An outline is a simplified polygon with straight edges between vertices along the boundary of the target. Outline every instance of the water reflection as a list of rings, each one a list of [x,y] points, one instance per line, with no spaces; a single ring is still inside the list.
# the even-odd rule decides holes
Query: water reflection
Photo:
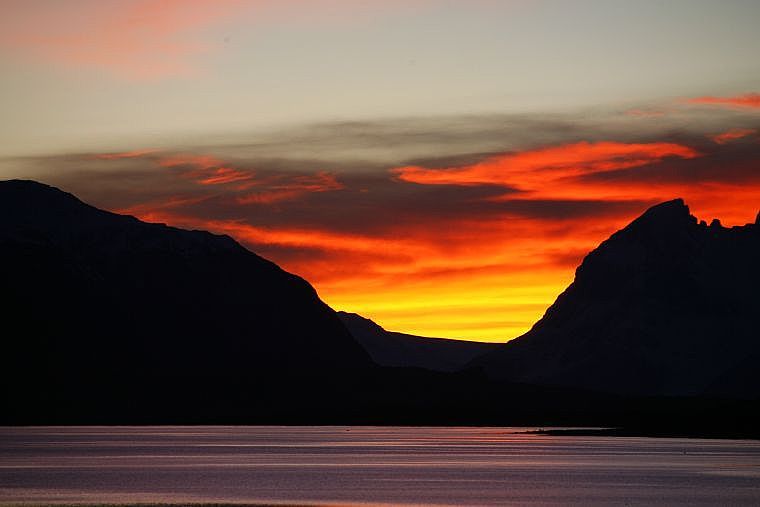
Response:
[[[461,505],[548,504],[628,503],[635,504],[757,504],[760,500],[760,442],[750,441],[548,436],[521,433],[525,428],[291,427],[140,427],[0,428],[0,502],[275,502]]]

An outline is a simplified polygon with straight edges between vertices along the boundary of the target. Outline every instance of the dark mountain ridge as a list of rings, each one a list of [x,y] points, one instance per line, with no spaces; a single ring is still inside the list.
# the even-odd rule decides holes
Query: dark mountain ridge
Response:
[[[388,331],[371,320],[357,314],[339,311],[337,313],[352,335],[364,348],[375,362],[381,366],[398,367],[417,367],[435,371],[450,372],[459,370],[476,357],[496,348],[499,344],[459,340],[415,336],[403,333]]]
[[[96,383],[146,390],[157,384],[193,385],[196,379],[205,385],[234,383],[263,378],[286,385],[292,377],[309,377],[314,382],[376,367],[309,283],[243,248],[231,238],[198,231],[187,231],[98,210],[57,189],[34,181],[0,181],[0,276],[3,286],[2,304],[4,333],[2,378],[10,383],[33,375],[36,383],[71,384],[73,389],[89,389]]]
[[[141,222],[135,218],[99,210],[58,189],[34,181],[0,181],[0,350],[0,424],[280,423],[321,424],[350,423],[417,423],[438,424],[501,419],[501,407],[488,408],[487,400],[504,390],[473,373],[438,373],[416,368],[380,368],[354,339],[334,311],[322,302],[308,283],[242,247],[229,237]],[[521,387],[514,391],[519,398],[533,399],[535,390]]]
[[[558,387],[546,387],[489,379],[478,369],[450,373],[405,367],[388,368],[375,365],[330,308],[320,301],[311,285],[243,248],[230,238],[197,231],[186,231],[98,210],[55,188],[29,181],[0,181],[0,285],[0,424],[346,424],[623,426],[648,433],[755,436],[760,418],[757,404],[734,400],[683,398],[649,399]],[[737,382],[742,376],[727,378],[726,385]]]
[[[652,207],[626,227],[614,234],[586,257],[576,272],[575,280],[560,296],[528,333],[473,361],[472,366],[482,367],[491,378],[537,384],[592,389],[635,395],[718,395],[760,397],[760,380],[758,364],[760,357],[760,291],[760,213],[755,224],[726,228],[715,219],[709,226],[693,217],[681,198]]]

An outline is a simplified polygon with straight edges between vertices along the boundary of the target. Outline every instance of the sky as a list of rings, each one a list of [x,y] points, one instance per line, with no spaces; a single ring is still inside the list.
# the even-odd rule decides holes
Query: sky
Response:
[[[754,221],[760,205],[760,2],[684,0],[353,0],[0,0],[0,178],[33,178],[59,187],[98,207],[172,225],[229,234],[255,252],[308,279],[332,308],[360,313],[389,329],[422,335],[502,342],[525,333],[570,282],[585,253],[654,204],[682,196],[698,218],[734,226]]]

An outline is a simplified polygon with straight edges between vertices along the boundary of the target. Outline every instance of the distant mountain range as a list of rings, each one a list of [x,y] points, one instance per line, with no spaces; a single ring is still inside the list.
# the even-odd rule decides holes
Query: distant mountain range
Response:
[[[655,206],[604,242],[587,256],[577,270],[574,282],[567,288],[528,333],[472,361],[469,366],[483,368],[491,378],[526,383],[600,390],[631,395],[702,395],[760,397],[760,213],[756,223],[726,229],[718,221],[698,223],[682,200],[678,199]]]
[[[339,311],[338,315],[354,337],[364,348],[375,362],[382,366],[395,367],[417,367],[435,371],[451,372],[460,370],[477,356],[496,349],[499,344],[449,339],[422,337],[396,332],[387,331],[374,322],[357,314]]]
[[[753,435],[760,422],[757,405],[728,398],[760,398],[757,364],[760,354],[757,318],[760,302],[760,223],[730,228],[697,222],[680,199],[656,206],[590,253],[578,269],[575,280],[527,335],[502,345],[417,337],[388,331],[360,315],[333,312],[307,282],[247,250],[227,236],[178,229],[96,209],[55,188],[31,181],[0,181],[0,405],[0,424],[100,423],[501,424],[662,426],[707,425],[699,433]],[[732,413],[742,418],[742,429],[720,427]],[[703,397],[659,399],[659,395]]]

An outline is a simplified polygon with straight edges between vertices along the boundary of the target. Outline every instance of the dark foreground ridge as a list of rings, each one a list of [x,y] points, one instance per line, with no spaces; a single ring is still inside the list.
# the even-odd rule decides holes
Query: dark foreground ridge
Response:
[[[231,238],[200,231],[186,231],[96,209],[59,190],[33,181],[0,181],[0,267],[3,284],[3,382],[17,387],[10,394],[29,401],[30,409],[49,414],[47,403],[96,404],[104,408],[124,402],[141,403],[145,399],[170,408],[176,400],[187,397],[201,407],[238,394],[242,387],[265,400],[275,390],[286,396],[322,389],[355,372],[371,371],[375,365],[307,282],[243,248]]]
[[[666,396],[723,396],[756,399],[760,396],[760,325],[760,222],[726,229],[716,220],[712,224],[698,223],[682,200],[678,199],[655,206],[592,251],[577,270],[574,282],[567,288],[528,333],[475,360],[472,365],[482,367],[491,378],[528,383],[600,390],[629,395]]]
[[[335,312],[323,303],[308,283],[245,249],[230,238],[199,231],[186,231],[98,210],[57,189],[30,181],[0,181],[0,248],[1,312],[0,424],[365,424],[563,426],[687,427],[695,434],[725,431],[757,437],[760,420],[756,402],[721,398],[650,398],[594,392],[590,390],[489,379],[475,367],[458,372],[436,372],[418,368],[377,366],[351,335]],[[737,290],[758,299],[747,291],[755,275],[748,275]],[[746,230],[709,229],[709,234],[747,234]],[[744,257],[730,265],[741,271]],[[658,295],[652,304],[664,304]]]

